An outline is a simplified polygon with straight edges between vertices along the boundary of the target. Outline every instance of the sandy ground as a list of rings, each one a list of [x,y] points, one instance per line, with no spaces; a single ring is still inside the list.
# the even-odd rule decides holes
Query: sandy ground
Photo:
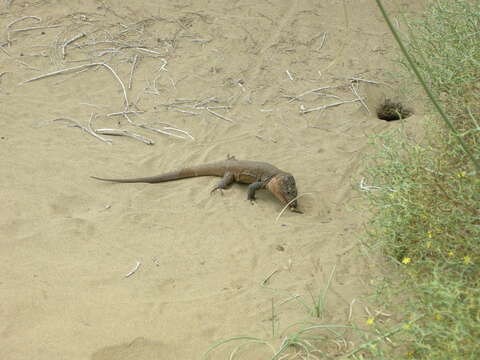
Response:
[[[41,359],[197,359],[215,342],[236,335],[256,336],[278,347],[288,326],[299,321],[315,321],[321,324],[365,323],[364,299],[379,275],[359,250],[359,239],[367,215],[355,209],[361,160],[368,149],[368,136],[400,125],[377,120],[358,101],[302,114],[303,110],[357,98],[350,88],[350,77],[391,82],[387,75],[395,45],[372,0],[272,1],[173,0],[169,1],[3,1],[0,7],[0,137],[1,152],[0,269],[0,358],[4,360]],[[287,212],[276,222],[281,205],[267,192],[260,192],[255,206],[246,201],[246,186],[236,184],[222,195],[209,193],[217,179],[205,177],[154,185],[101,183],[90,179],[89,175],[125,177],[156,174],[189,165],[221,160],[230,154],[243,159],[269,162],[295,175],[300,192],[307,194],[299,200],[303,215]],[[113,142],[107,144],[65,121],[48,121],[68,117],[87,127],[93,114],[92,128],[126,129],[156,142],[152,147],[132,138],[104,136]],[[311,306],[310,294],[322,294],[333,269],[335,274],[327,294],[326,310],[320,319],[311,316],[292,294]],[[359,343],[347,333],[348,344],[324,347],[334,355],[348,352]],[[55,71],[95,63],[106,64],[86,67],[24,84],[25,80]],[[240,354],[239,358],[265,358],[269,348],[258,346]],[[385,87],[359,82],[357,93],[382,92]],[[223,359],[233,347],[226,345],[210,356]],[[124,110],[127,96],[130,124],[124,116],[106,116]],[[177,138],[139,127],[141,123],[181,137]],[[272,337],[272,300],[276,332]],[[301,95],[310,90],[331,86],[323,91]],[[114,70],[125,86],[125,92],[110,69]],[[420,118],[417,114],[408,120],[411,124]],[[140,262],[137,272],[125,277]]]

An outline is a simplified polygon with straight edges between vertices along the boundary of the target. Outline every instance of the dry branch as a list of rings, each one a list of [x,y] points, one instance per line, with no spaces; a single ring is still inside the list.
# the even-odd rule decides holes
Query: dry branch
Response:
[[[201,113],[194,112],[192,111],[184,110],[176,108],[171,108],[171,110],[179,112],[184,113],[191,115],[200,115]]]
[[[168,132],[157,128],[151,127],[149,125],[141,124],[136,126],[146,129],[151,131],[156,132],[173,137],[182,139],[186,139],[185,137],[174,134]]]
[[[205,109],[210,113],[215,116],[219,117],[219,118],[229,122],[234,123],[235,121],[224,116],[218,113],[211,110],[210,108],[206,107]]]
[[[10,22],[11,23],[7,24],[6,29],[7,43],[9,44],[11,43],[10,38],[10,28],[15,24],[24,20],[29,19],[33,19],[37,21],[35,22],[40,22],[41,20],[41,18],[34,16],[25,16]]]
[[[354,94],[365,108],[369,114],[370,112],[370,111],[367,105],[364,100],[364,99],[359,96],[357,88],[358,88],[358,85],[359,84],[354,81],[352,81],[351,84],[351,88]],[[355,86],[355,82],[356,84],[357,86]]]
[[[107,117],[116,116],[125,116],[125,114],[140,114],[145,112],[143,111],[135,111],[131,110],[131,111],[118,112],[110,113],[106,115]]]
[[[6,54],[8,56],[12,56],[2,47],[9,44],[7,43],[9,42],[4,42],[6,43],[1,43],[0,46],[0,50]]]
[[[111,144],[112,140],[104,138],[94,132],[91,126],[85,126],[81,124],[77,121],[73,119],[66,117],[61,117],[54,119],[48,121],[50,122],[65,121],[70,123],[73,124],[69,126],[73,127],[77,127],[91,135],[100,140],[107,143]]]
[[[343,104],[358,102],[361,100],[359,99],[354,99],[352,100],[348,100],[330,104],[317,107],[308,109],[301,109],[300,111],[302,114],[306,114],[315,111],[324,110],[328,108],[339,106]]]
[[[116,73],[108,64],[104,63],[92,63],[90,64],[85,64],[78,66],[70,68],[60,70],[45,74],[26,80],[20,83],[21,85],[38,80],[72,71],[79,70],[86,68],[100,66],[106,67],[114,76],[121,86],[123,91],[125,106],[126,111],[128,111],[129,103],[126,89],[121,79]]]
[[[129,78],[128,89],[130,89],[132,88],[132,84],[133,76],[137,63],[138,59],[138,55],[135,55],[132,66]]]
[[[288,69],[287,68],[286,73],[287,75],[290,80],[293,81],[294,79],[292,75]]]
[[[126,274],[125,277],[126,278],[127,278],[134,274],[139,268],[141,264],[139,261],[137,261],[133,269]]]
[[[17,29],[11,30],[12,33],[22,32],[34,30],[38,30],[52,28],[57,28],[62,26],[64,25],[58,24],[56,25],[49,25],[32,27]]]
[[[299,99],[304,96],[310,94],[315,93],[315,94],[322,91],[327,89],[331,89],[343,87],[343,86],[338,85],[336,86],[327,86],[310,90],[304,92],[298,95],[294,96],[285,96],[289,98],[290,98],[289,103]]]
[[[164,130],[170,130],[179,132],[183,133],[193,140],[194,140],[196,139],[187,132],[188,131],[183,130],[173,127],[164,127]]]
[[[370,80],[368,80],[360,78],[359,78],[352,77],[348,78],[348,80],[353,81],[360,82],[364,82],[372,84],[383,84],[383,83]]]
[[[288,209],[291,203],[292,203],[301,197],[308,195],[312,195],[312,193],[304,193],[297,196],[293,199],[288,202],[279,213],[276,218],[274,222],[278,222],[279,219],[286,210],[287,209]],[[302,212],[296,209],[294,209],[291,211],[302,213]]]
[[[319,48],[318,47],[317,51],[320,51],[323,47],[325,43],[327,34],[325,31],[323,35],[322,41]]]
[[[71,39],[66,41],[62,46],[62,58],[65,59],[66,55],[66,46],[67,46],[77,40],[86,36],[86,35],[87,34],[83,33],[78,34],[78,35]]]
[[[142,142],[148,145],[153,145],[155,144],[153,140],[147,138],[135,133],[129,132],[128,130],[118,129],[103,128],[101,129],[97,129],[93,131],[98,134],[116,136],[123,136],[131,138]]]

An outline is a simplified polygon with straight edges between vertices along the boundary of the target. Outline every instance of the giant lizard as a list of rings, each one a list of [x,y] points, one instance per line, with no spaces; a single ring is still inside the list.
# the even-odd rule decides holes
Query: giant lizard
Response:
[[[247,200],[255,201],[255,194],[257,190],[266,189],[284,204],[289,204],[289,208],[293,211],[299,212],[297,209],[297,190],[294,177],[289,173],[281,170],[271,164],[264,162],[238,160],[232,156],[228,156],[227,160],[195,166],[187,167],[155,176],[135,178],[121,179],[103,178],[92,176],[93,179],[122,183],[156,183],[176,180],[186,178],[202,176],[216,176],[222,178],[210,192],[225,189],[234,182],[249,184],[247,191]]]

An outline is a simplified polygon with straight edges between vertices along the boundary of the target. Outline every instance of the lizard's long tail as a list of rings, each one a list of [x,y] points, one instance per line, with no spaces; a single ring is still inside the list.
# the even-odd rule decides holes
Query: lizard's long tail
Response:
[[[102,181],[107,181],[121,183],[156,183],[170,181],[187,178],[193,177],[204,176],[223,176],[225,171],[223,166],[218,163],[214,163],[212,164],[208,164],[192,167],[182,169],[154,176],[148,177],[133,178],[123,179],[103,178],[92,176],[90,177]]]

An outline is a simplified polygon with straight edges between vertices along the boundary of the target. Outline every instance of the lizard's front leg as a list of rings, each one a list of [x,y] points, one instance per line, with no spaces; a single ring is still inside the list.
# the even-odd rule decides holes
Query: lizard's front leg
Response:
[[[216,190],[220,190],[225,189],[234,182],[234,174],[229,172],[226,172],[223,177],[211,191],[211,193],[215,192]]]
[[[255,182],[249,185],[247,191],[247,199],[251,201],[253,203],[255,199],[255,192],[260,189],[264,188],[265,184],[263,181],[257,181],[259,182]]]

